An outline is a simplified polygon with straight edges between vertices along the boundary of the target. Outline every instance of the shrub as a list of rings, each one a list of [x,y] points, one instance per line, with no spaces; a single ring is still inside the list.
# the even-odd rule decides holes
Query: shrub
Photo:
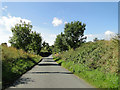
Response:
[[[96,42],[91,42],[83,43],[80,47],[75,50],[70,50],[66,52],[63,52],[57,55],[56,57],[59,57],[63,64],[62,64],[63,66],[79,76],[83,78],[91,83],[97,87],[102,88],[118,88],[118,47],[119,49],[117,39],[111,39],[110,41],[100,40]],[[58,62],[59,64],[59,61]]]

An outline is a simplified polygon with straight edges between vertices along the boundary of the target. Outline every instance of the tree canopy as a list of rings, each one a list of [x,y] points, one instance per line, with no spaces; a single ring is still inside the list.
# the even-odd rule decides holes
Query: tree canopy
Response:
[[[82,22],[76,21],[69,23],[66,24],[64,29],[65,37],[67,43],[70,47],[71,48],[75,49],[76,48],[80,46],[81,44],[82,43],[83,43],[86,38],[85,36],[84,38],[84,32],[86,24],[83,23],[82,25]]]
[[[67,44],[65,40],[65,35],[62,33],[58,35],[57,36],[55,43],[56,49],[59,49],[57,51],[61,52],[60,51],[68,50],[68,48]]]
[[[11,46],[16,47],[18,49],[22,49],[26,51],[30,51],[31,52],[32,51],[37,54],[39,54],[39,53],[41,49],[41,45],[42,39],[40,34],[32,31],[32,25],[30,23],[26,24],[25,22],[20,21],[20,23],[16,24],[14,28],[13,26],[11,29],[13,36],[9,38],[11,39],[9,41],[11,44]]]
[[[50,44],[44,41],[42,44],[42,46],[43,50],[44,50],[51,53],[52,51],[49,45]]]
[[[76,21],[69,23],[65,24],[64,32],[58,35],[57,36],[57,37],[54,44],[55,48],[59,50],[56,51],[62,51],[67,50],[71,48],[75,49],[76,48],[80,46],[82,42],[83,43],[84,43],[87,37],[84,37],[84,33],[86,25],[86,24],[83,23],[78,21]]]

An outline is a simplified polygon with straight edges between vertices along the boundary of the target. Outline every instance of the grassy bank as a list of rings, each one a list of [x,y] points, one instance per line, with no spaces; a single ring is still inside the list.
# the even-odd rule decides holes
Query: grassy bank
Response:
[[[42,58],[41,56],[29,54],[25,52],[22,50],[17,50],[17,49],[12,47],[2,46],[2,84],[3,88],[4,88],[8,86],[12,83],[23,74],[30,69],[42,59]]]
[[[85,79],[87,81],[94,86],[100,88],[118,88],[118,55],[118,42],[117,44],[115,40],[112,40],[108,41],[104,41],[90,42],[82,44],[83,45],[75,50],[71,50],[64,52],[59,53],[61,54],[55,54],[54,56],[54,60],[55,60],[59,63],[64,67],[66,68],[81,78]]]

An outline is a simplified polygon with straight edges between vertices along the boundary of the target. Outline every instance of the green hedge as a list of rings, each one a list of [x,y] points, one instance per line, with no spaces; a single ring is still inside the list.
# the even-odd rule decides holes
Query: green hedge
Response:
[[[104,41],[90,42],[82,44],[83,45],[75,50],[70,50],[66,52],[62,52],[59,54],[55,54],[54,57],[54,61],[55,59],[58,63],[62,63],[61,65],[63,66],[80,77],[85,79],[85,80],[89,82],[93,85],[100,88],[118,88],[118,55],[118,44],[115,44],[112,40],[110,41]]]

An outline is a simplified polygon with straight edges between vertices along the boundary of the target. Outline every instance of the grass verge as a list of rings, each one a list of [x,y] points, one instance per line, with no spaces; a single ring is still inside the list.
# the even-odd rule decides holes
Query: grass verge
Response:
[[[91,71],[88,67],[81,64],[76,64],[72,61],[66,62],[68,61],[63,60],[58,57],[53,56],[53,59],[59,64],[73,73],[79,77],[90,83],[92,85],[97,88],[110,88],[116,90],[118,89],[118,78],[117,74],[114,73],[110,74],[112,73],[108,73],[100,72],[102,71],[98,69],[92,70]]]
[[[17,49],[12,47],[2,46],[2,88],[4,89],[8,87],[21,76],[29,70],[34,66],[41,61],[42,57],[37,55],[33,55],[25,52],[22,50],[17,50]]]

